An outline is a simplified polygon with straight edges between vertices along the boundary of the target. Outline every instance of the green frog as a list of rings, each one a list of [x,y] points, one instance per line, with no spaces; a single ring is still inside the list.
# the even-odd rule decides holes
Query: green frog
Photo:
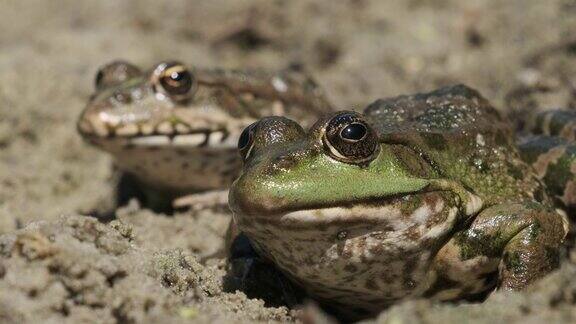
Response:
[[[243,129],[261,117],[271,115],[285,115],[307,124],[332,109],[318,85],[305,73],[298,69],[292,68],[277,72],[190,68],[177,61],[162,62],[144,71],[129,62],[115,61],[101,67],[96,76],[96,89],[77,122],[77,129],[83,138],[100,149],[111,154],[117,167],[129,175],[143,191],[148,204],[163,207],[174,199],[192,193],[223,189],[227,189],[241,169],[241,160],[236,151],[236,144]]]
[[[553,194],[548,193],[540,175],[521,157],[511,127],[478,92],[462,84],[426,93],[378,100],[367,107],[363,114],[351,111],[336,112],[320,119],[307,131],[296,122],[284,117],[267,117],[247,127],[240,138],[238,148],[244,162],[243,172],[230,188],[229,201],[237,228],[244,234],[261,257],[273,263],[289,280],[305,290],[308,295],[351,319],[373,314],[400,300],[421,297],[442,301],[468,300],[482,297],[495,288],[510,290],[522,289],[558,266],[560,247],[568,231],[567,216],[555,206]],[[527,141],[528,146],[542,139]]]

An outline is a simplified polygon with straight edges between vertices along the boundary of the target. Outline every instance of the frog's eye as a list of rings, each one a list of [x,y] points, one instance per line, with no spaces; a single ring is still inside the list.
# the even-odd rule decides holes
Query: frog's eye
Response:
[[[253,123],[245,128],[241,134],[239,139],[237,148],[243,160],[246,160],[248,157],[252,148],[254,140],[254,130],[256,123]]]
[[[177,62],[170,62],[166,63],[162,63],[158,65],[153,74],[153,80],[152,80],[155,90],[168,96],[177,101],[183,101],[192,97],[197,88],[197,81],[193,74],[182,64]]]
[[[95,86],[97,90],[102,90],[102,89],[117,85],[130,79],[137,76],[141,75],[140,69],[133,65],[124,61],[114,61],[103,66],[99,69],[96,75],[95,80]]]
[[[364,120],[360,114],[353,112],[343,112],[338,114],[328,121],[325,130],[323,141],[330,155],[337,160],[348,163],[352,163],[356,164],[365,163],[371,160],[375,157],[379,147],[377,134]]]

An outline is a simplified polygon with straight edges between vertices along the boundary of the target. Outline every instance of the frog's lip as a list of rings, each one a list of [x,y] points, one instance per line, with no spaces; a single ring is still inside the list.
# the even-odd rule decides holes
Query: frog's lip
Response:
[[[78,127],[79,133],[89,142],[97,146],[101,146],[107,144],[119,144],[123,146],[137,146],[148,147],[171,146],[198,147],[223,148],[228,149],[236,147],[236,141],[230,136],[230,132],[224,128],[214,129],[207,129],[207,128],[192,130],[188,128],[167,126],[154,128],[134,125],[129,125],[121,127],[113,127],[109,126],[99,130],[79,122]]]
[[[401,211],[394,203],[398,201],[401,197],[396,196],[382,198],[372,201],[367,201],[356,203],[338,203],[322,206],[283,211],[283,212],[278,211],[267,213],[253,213],[247,214],[237,211],[234,212],[234,216],[241,225],[245,221],[266,224],[276,224],[284,227],[299,228],[303,226],[327,224],[377,223],[382,221],[385,215],[389,219],[400,219]]]
[[[256,219],[268,221],[275,221],[280,222],[301,220],[325,222],[326,218],[318,218],[311,215],[315,213],[333,210],[351,210],[383,208],[388,208],[395,203],[409,195],[417,194],[422,191],[415,191],[415,192],[396,195],[392,195],[380,197],[375,197],[354,201],[337,201],[329,203],[321,203],[309,205],[287,207],[278,205],[270,206],[265,209],[261,209],[256,211],[242,208],[236,208],[233,197],[230,206],[233,212],[240,217]]]
[[[103,138],[95,136],[85,136],[86,140],[96,146],[115,145],[126,147],[196,147],[203,148],[226,149],[236,149],[236,142],[231,140],[224,136],[222,132],[202,132],[197,133],[174,135],[151,135],[127,137],[111,137]]]
[[[230,141],[227,141],[227,133],[219,131],[214,131],[212,132],[202,132],[186,134],[170,135],[152,135],[129,137],[126,141],[128,145],[141,146],[184,146],[220,148],[229,148],[234,147]]]

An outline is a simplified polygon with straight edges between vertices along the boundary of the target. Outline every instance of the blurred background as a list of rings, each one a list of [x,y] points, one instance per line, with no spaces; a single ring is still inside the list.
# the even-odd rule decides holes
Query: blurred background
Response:
[[[504,113],[526,108],[576,106],[576,1],[570,0],[388,0],[297,0],[221,0],[199,1],[111,0],[89,1],[65,0],[2,0],[0,8],[0,234],[11,232],[37,220],[54,220],[63,215],[87,212],[107,199],[110,189],[111,170],[109,157],[85,145],[76,133],[75,121],[93,90],[93,81],[98,67],[112,60],[124,59],[145,67],[162,60],[176,59],[193,66],[207,67],[281,69],[291,64],[301,65],[311,72],[336,106],[343,109],[360,109],[377,98],[430,90],[444,85],[464,83],[477,89]],[[135,219],[132,225],[144,244],[173,234],[174,225],[158,226],[162,221],[149,215],[141,217],[154,225]],[[183,246],[194,253],[207,248],[189,237]],[[166,248],[182,246],[181,242],[165,240]],[[196,224],[197,235],[206,235],[205,225]]]

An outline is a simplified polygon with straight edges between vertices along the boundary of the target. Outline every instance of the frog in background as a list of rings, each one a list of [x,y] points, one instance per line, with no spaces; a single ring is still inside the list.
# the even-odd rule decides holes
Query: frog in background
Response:
[[[313,79],[300,70],[292,68],[277,72],[190,68],[179,62],[173,61],[162,62],[144,71],[132,64],[124,61],[114,61],[102,67],[96,74],[96,89],[78,120],[77,129],[84,139],[98,148],[112,155],[116,166],[128,176],[142,194],[145,205],[160,210],[170,209],[177,199],[195,193],[215,191],[217,199],[227,198],[226,191],[241,169],[241,160],[236,151],[236,144],[243,129],[261,117],[271,115],[286,115],[307,125],[323,114],[332,110],[331,105]]]

